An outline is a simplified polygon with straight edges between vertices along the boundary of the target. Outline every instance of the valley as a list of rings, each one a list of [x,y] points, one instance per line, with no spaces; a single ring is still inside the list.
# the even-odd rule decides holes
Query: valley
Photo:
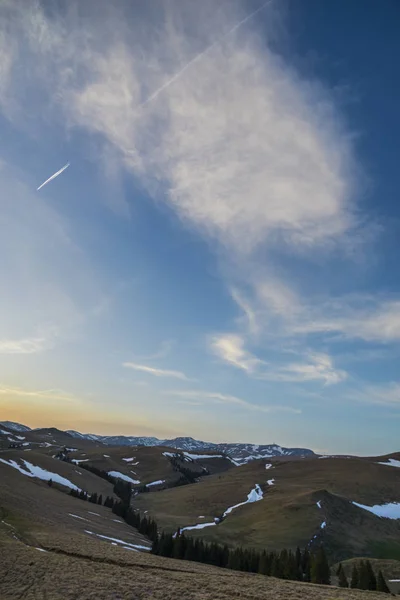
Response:
[[[332,584],[335,580],[335,565],[342,561],[347,570],[352,561],[366,556],[379,563],[394,591],[400,571],[400,454],[366,458],[316,455],[292,456],[283,455],[247,460],[240,465],[226,453],[205,449],[197,450],[156,445],[113,446],[53,429],[23,430],[3,423],[0,427],[0,542],[2,553],[0,564],[0,598],[37,597],[39,588],[50,585],[42,570],[48,564],[58,574],[56,588],[48,598],[75,598],[76,589],[63,573],[64,569],[79,573],[83,565],[97,598],[108,598],[105,580],[110,577],[119,579],[112,587],[116,598],[131,598],[130,578],[135,577],[134,597],[164,598],[166,585],[172,598],[185,579],[187,598],[249,597],[254,598],[296,598],[300,586],[308,586],[310,598],[357,598],[359,592],[320,586],[231,571],[199,563],[156,556],[150,553],[154,541],[103,504],[107,498],[116,506],[121,502],[115,480],[132,487],[131,510],[149,523],[157,522],[158,536],[179,534],[211,544],[257,551],[277,552],[305,548],[311,553],[323,545],[332,566]],[[20,584],[13,591],[18,572],[26,572],[26,584],[22,593]],[[80,490],[95,499],[96,504],[73,497]],[[196,582],[206,576],[209,586],[200,593]],[[145,577],[149,570],[151,574],[151,584]],[[10,551],[16,559],[9,564]]]

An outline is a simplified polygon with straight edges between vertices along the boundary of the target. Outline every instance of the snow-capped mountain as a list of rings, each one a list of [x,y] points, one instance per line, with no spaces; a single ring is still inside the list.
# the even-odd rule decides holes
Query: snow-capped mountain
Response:
[[[117,436],[96,436],[92,434],[84,434],[74,431],[67,432],[74,437],[87,439],[97,441],[107,445],[118,446],[163,446],[185,451],[211,451],[225,454],[239,464],[243,464],[249,461],[258,459],[289,456],[314,456],[314,452],[310,449],[296,448],[284,448],[277,444],[261,445],[238,443],[218,443],[206,442],[189,437],[182,437],[161,440],[157,438],[153,437]]]
[[[124,435],[108,436],[89,434],[83,434],[74,430],[68,430],[63,432],[53,428],[45,431],[52,432],[54,436],[65,434],[77,439],[88,440],[98,444],[102,444],[110,446],[162,446],[183,451],[211,452],[215,454],[224,454],[239,466],[252,460],[279,457],[305,457],[316,456],[312,450],[301,448],[286,448],[276,444],[263,445],[240,443],[215,443],[198,440],[191,437],[179,437],[172,439],[159,439],[155,437],[123,436]],[[23,432],[38,432],[43,430],[34,430],[24,425],[4,420],[0,425],[14,431]]]
[[[2,421],[1,420],[0,425],[5,427],[11,430],[19,432],[26,432],[31,431],[31,428],[27,426],[15,422],[7,421]]]

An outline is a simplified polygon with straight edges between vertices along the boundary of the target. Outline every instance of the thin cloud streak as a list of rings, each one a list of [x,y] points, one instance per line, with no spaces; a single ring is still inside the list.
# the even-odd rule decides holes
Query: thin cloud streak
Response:
[[[123,366],[137,371],[146,373],[153,376],[158,377],[174,378],[179,379],[185,381],[193,381],[186,376],[183,372],[172,370],[161,369],[135,363],[131,362],[124,362]]]
[[[60,169],[60,170],[55,173],[40,185],[37,189],[37,191],[38,191],[44,187],[46,185],[57,177],[70,166],[70,163],[69,162]]]
[[[198,390],[172,390],[164,392],[167,395],[182,398],[190,402],[191,400],[208,401],[219,404],[225,404],[238,406],[253,411],[257,411],[266,413],[277,412],[289,412],[297,414],[301,414],[301,410],[290,407],[278,405],[260,405],[249,402],[233,395],[218,393],[220,392],[210,392]]]
[[[240,22],[236,24],[225,34],[207,47],[206,49],[199,53],[192,59],[181,69],[177,73],[150,95],[150,97],[141,104],[139,108],[142,108],[157,98],[159,94],[169,87],[173,83],[179,79],[183,74],[190,67],[219,44],[227,37],[232,34],[253,17],[267,6],[273,2],[273,0],[268,0],[264,4],[241,20]]]

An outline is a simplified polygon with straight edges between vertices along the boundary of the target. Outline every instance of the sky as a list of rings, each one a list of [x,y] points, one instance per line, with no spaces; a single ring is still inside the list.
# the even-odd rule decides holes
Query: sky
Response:
[[[109,2],[105,0],[0,1],[0,308],[0,417],[36,427],[49,426],[102,434],[155,435],[164,439],[186,434],[202,440],[301,446],[328,453],[382,454],[397,451],[400,425],[400,224],[398,142],[400,135],[400,81],[398,75],[400,4],[395,0],[352,2],[345,0],[272,0],[266,3],[250,0],[166,0]],[[45,181],[69,163],[64,171],[37,190]]]

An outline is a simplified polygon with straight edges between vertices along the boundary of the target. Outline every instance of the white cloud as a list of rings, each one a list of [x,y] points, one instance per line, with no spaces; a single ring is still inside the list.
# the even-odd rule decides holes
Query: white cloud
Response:
[[[157,377],[161,377],[174,378],[186,381],[190,381],[190,379],[183,373],[179,371],[161,369],[135,363],[131,362],[127,362],[123,363],[124,367],[149,374]]]
[[[245,349],[245,340],[237,334],[222,334],[214,336],[211,340],[211,348],[215,355],[234,366],[247,372],[248,373],[253,373],[262,365],[266,364],[266,363],[253,355]]]
[[[332,358],[327,353],[309,353],[303,361],[290,363],[280,367],[274,368],[270,371],[265,373],[262,377],[269,380],[287,382],[298,382],[321,381],[326,385],[336,384],[347,379],[347,373],[343,370],[335,369]]]
[[[400,408],[400,382],[390,382],[376,385],[359,386],[361,387],[357,390],[349,391],[346,395],[346,397],[352,400],[369,404],[373,404],[387,406],[395,409]]]
[[[219,404],[235,405],[252,411],[269,412],[283,411],[284,412],[301,413],[301,410],[290,407],[278,405],[261,405],[252,403],[235,396],[227,394],[223,394],[218,392],[212,392],[197,390],[172,390],[165,392],[168,395],[183,398],[185,402],[189,403],[193,400],[197,400],[206,402],[209,401]]]
[[[79,404],[80,400],[75,395],[59,389],[32,390],[7,386],[0,384],[0,395],[3,395],[11,397],[13,396],[36,399],[43,400],[61,400],[61,401],[73,404]]]
[[[48,346],[48,341],[44,338],[25,338],[27,339],[11,340],[6,339],[0,340],[0,354],[30,354],[40,352]]]
[[[239,253],[247,253],[260,244],[273,243],[279,238],[297,246],[324,245],[346,234],[355,224],[350,203],[354,190],[348,174],[352,158],[349,140],[339,125],[339,119],[327,94],[321,88],[302,79],[272,51],[261,37],[254,19],[230,35],[224,35],[246,16],[245,4],[226,2],[216,11],[214,2],[197,3],[192,1],[183,6],[177,2],[168,3],[164,13],[135,15],[134,20],[100,1],[83,27],[72,7],[61,18],[51,17],[37,4],[26,10],[6,1],[9,28],[2,28],[5,51],[19,43],[19,51],[6,54],[13,82],[8,91],[14,103],[23,103],[30,86],[35,85],[51,104],[58,103],[72,126],[76,125],[102,137],[124,164],[154,193],[162,181],[162,199],[166,199],[180,217]],[[212,44],[209,50],[182,72],[183,67]],[[27,80],[16,76],[22,68]],[[154,91],[164,87],[155,97]]]

